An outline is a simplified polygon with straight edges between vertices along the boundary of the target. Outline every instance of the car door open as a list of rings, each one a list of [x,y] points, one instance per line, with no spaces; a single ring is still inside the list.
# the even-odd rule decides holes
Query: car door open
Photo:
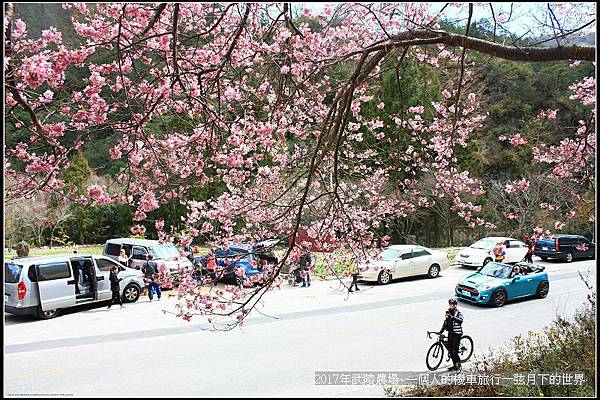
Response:
[[[146,259],[146,255],[147,253],[146,249],[140,246],[133,246],[132,249],[132,255],[131,264],[132,268],[138,269],[142,269],[141,268],[143,264]]]
[[[69,264],[65,261],[61,262],[56,262],[37,265],[35,267],[37,281],[39,290],[40,303],[43,311],[47,311],[70,307],[75,305],[76,301],[75,290],[75,282]]]
[[[110,268],[113,266],[119,266],[116,264],[107,264],[109,263],[102,264],[98,263],[98,260],[94,259],[94,263],[96,270],[97,282],[97,288],[98,300],[107,300],[111,299],[112,295],[110,284]]]

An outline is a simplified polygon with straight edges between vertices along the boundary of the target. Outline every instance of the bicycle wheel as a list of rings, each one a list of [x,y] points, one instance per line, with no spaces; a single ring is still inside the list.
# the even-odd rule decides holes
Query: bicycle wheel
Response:
[[[442,362],[444,353],[443,347],[438,341],[429,348],[426,359],[426,363],[429,370],[434,371],[439,367]]]
[[[459,345],[458,355],[461,362],[462,363],[467,361],[471,356],[473,352],[473,341],[471,337],[464,335],[466,336],[462,336]]]

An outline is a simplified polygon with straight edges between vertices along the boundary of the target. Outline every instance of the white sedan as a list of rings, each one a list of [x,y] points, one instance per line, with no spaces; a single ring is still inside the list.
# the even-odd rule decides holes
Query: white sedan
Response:
[[[505,237],[486,237],[465,248],[461,249],[456,257],[456,261],[464,266],[473,266],[477,267],[484,266],[495,259],[493,251],[498,242],[504,243],[505,249],[505,258],[502,263],[516,263],[523,260],[528,250],[527,245],[523,242],[516,239]]]
[[[414,245],[393,245],[384,249],[378,258],[370,260],[359,266],[360,270],[359,279],[366,281],[376,281],[382,284],[387,284],[393,279],[412,276],[425,275],[431,278],[437,277],[440,272],[448,268],[450,264],[447,253],[430,249],[422,246]]]

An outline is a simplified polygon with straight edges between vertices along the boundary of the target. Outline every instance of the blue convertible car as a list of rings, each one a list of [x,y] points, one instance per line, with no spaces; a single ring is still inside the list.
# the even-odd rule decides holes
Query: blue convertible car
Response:
[[[482,267],[476,272],[459,281],[455,289],[455,294],[457,298],[466,300],[474,303],[489,304],[498,307],[504,305],[506,301],[529,296],[546,297],[549,291],[549,285],[548,276],[543,266],[520,263],[514,266],[492,262]],[[513,273],[516,266],[521,270],[518,274]]]

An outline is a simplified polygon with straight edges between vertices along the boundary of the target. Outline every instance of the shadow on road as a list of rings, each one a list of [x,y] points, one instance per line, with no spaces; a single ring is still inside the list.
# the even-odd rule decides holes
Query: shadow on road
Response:
[[[541,299],[535,296],[529,296],[531,297],[526,297],[510,300],[501,307],[495,307],[491,305],[487,304],[480,304],[472,303],[464,299],[458,298],[461,307],[470,309],[474,310],[483,309],[496,309],[494,308],[502,309],[506,309],[511,307],[511,305],[517,305],[526,302],[544,301],[548,298]]]
[[[427,275],[420,275],[416,276],[413,276],[400,278],[396,278],[392,280],[391,280],[389,284],[379,284],[378,282],[370,281],[364,281],[359,279],[358,282],[365,285],[366,286],[386,286],[397,283],[406,282],[419,281],[424,280],[437,279],[435,278],[428,278]],[[443,272],[441,272],[439,276],[439,277],[443,277]]]
[[[104,311],[110,302],[110,300],[94,303],[79,305],[65,309],[61,310],[60,314],[55,318],[60,318],[63,316],[81,312],[95,312]],[[37,316],[29,315],[16,315],[5,313],[5,325],[25,324],[40,321],[40,320]],[[123,303],[127,306],[136,303]],[[117,305],[113,307],[119,308],[119,306]]]

